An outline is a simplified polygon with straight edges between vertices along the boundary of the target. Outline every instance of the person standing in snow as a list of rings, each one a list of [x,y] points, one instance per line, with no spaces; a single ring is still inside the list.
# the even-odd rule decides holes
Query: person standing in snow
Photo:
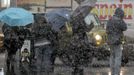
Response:
[[[110,59],[110,66],[112,74],[110,75],[120,75],[121,63],[122,51],[121,47],[123,36],[124,36],[123,31],[127,30],[127,26],[125,22],[123,20],[124,15],[124,11],[120,8],[117,8],[115,11],[115,13],[112,18],[108,21],[107,25],[106,30],[108,37],[108,41],[107,43],[109,44],[111,51],[110,49],[111,53],[110,51],[111,54]]]
[[[34,44],[35,49],[34,52],[35,52],[34,59],[36,59],[35,63],[33,60],[33,65],[37,67],[33,68],[32,67],[32,72],[33,74],[31,75],[53,75],[53,68],[54,70],[53,63],[54,63],[52,59],[52,55],[54,51],[55,48],[54,47],[55,43],[54,45],[55,39],[55,35],[53,30],[52,30],[50,25],[48,25],[46,21],[44,16],[40,14],[36,14],[38,15],[35,15],[35,26],[34,24],[32,31],[33,29],[33,33],[35,37]]]
[[[97,0],[74,0],[80,5],[75,9],[77,10],[74,10],[71,16],[71,20],[73,35],[73,37],[70,47],[72,47],[73,53],[76,53],[72,55],[74,56],[73,62],[74,60],[73,68],[74,66],[74,72],[73,70],[72,75],[84,75],[83,68],[84,65],[85,67],[87,63],[92,62],[89,60],[92,60],[91,54],[90,56],[92,50],[94,49],[89,42],[88,39],[86,32],[90,32],[94,26],[93,22],[90,23],[92,24],[87,25],[84,19],[86,18],[86,17],[90,12],[95,5],[96,1]]]

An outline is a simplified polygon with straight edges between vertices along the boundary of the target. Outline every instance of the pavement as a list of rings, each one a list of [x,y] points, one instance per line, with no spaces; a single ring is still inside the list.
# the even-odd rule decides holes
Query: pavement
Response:
[[[0,54],[0,75],[4,75],[4,71],[3,68],[4,70],[5,60],[5,54],[1,53],[3,54]]]
[[[103,65],[101,66],[94,66],[96,67],[89,66],[84,68],[84,75],[111,75],[110,69],[108,65],[109,62],[107,61],[98,61],[95,59],[94,58],[92,65],[96,65],[94,64],[99,65]],[[57,58],[56,59],[55,63],[58,65],[55,65],[54,71],[54,75],[71,75],[71,72],[74,70],[70,67],[62,65],[64,64],[59,60],[61,59]],[[129,62],[125,67],[122,67],[121,72],[121,74],[119,75],[134,75],[134,61]],[[0,75],[4,75],[3,70],[5,62],[4,63],[5,58],[5,54],[0,54]]]
[[[0,68],[3,67],[4,67],[5,61],[5,54],[3,53],[1,54],[0,52]]]
[[[84,69],[84,75],[111,75],[110,68],[108,67],[95,67],[97,68],[93,67],[88,67]],[[55,75],[71,75],[71,70],[72,72],[71,68],[63,67],[56,67],[55,70]],[[134,67],[122,67],[120,75],[134,75]]]

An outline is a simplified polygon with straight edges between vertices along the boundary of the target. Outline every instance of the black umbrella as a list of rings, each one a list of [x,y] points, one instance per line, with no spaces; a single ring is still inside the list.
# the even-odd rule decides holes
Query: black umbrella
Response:
[[[65,25],[65,21],[66,23],[70,18],[70,14],[71,14],[70,10],[64,9],[60,9],[58,10],[54,10],[49,12],[45,15],[47,20],[52,26],[52,27],[55,31],[59,31],[61,27]]]

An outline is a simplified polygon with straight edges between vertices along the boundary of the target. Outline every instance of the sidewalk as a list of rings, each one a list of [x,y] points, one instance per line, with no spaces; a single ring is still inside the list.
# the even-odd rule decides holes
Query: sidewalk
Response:
[[[5,63],[5,54],[4,53],[0,53],[0,68],[3,68]]]

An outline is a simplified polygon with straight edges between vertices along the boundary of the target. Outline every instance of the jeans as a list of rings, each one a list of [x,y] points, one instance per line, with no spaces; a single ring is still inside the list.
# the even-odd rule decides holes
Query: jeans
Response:
[[[53,63],[52,65],[53,61],[52,63],[51,58],[53,56],[51,56],[53,52],[53,51],[52,47],[48,45],[49,46],[41,46],[36,48],[35,50],[36,64],[35,62],[36,66],[36,69],[37,75],[51,75],[49,74],[53,73]]]
[[[110,60],[110,64],[111,72],[112,74],[110,75],[120,75],[121,63],[122,55],[122,51],[121,46],[123,45],[111,45],[110,48],[111,53]]]
[[[6,68],[5,66],[6,70],[6,75],[8,75],[9,72],[9,75],[20,75],[20,69],[19,65],[20,67],[19,58],[19,51],[17,51],[16,54],[8,54],[8,52],[6,52],[6,56],[7,54],[6,59]]]

